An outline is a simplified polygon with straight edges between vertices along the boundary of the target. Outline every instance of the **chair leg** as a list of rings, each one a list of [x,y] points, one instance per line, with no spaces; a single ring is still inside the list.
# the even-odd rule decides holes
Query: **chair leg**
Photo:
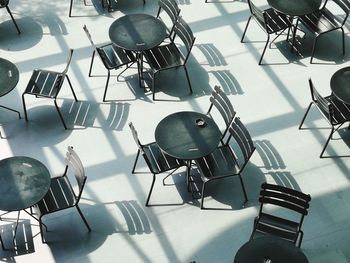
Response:
[[[297,19],[295,26],[291,26],[294,27],[293,32],[292,39],[291,52],[293,52],[294,45],[295,43],[295,38],[297,30],[298,22],[299,24],[299,19]]]
[[[107,101],[106,100],[106,95],[109,82],[110,76],[110,70],[108,70],[108,73],[106,82],[105,89],[103,97],[103,102]]]
[[[310,64],[312,64],[313,59],[315,51],[316,44],[317,40],[320,35],[319,35],[315,37],[312,49],[312,51],[310,59]]]
[[[81,210],[80,209],[78,205],[76,205],[76,207],[79,213],[87,228],[90,233],[91,231],[91,229],[86,219],[83,215]]]
[[[152,94],[153,92],[152,97],[153,101],[157,100],[155,98],[155,86],[156,82],[155,84],[156,80],[156,76],[157,72],[156,71],[153,75],[152,86]]]
[[[187,79],[189,86],[190,94],[192,94],[193,93],[191,83],[189,78],[188,71],[186,65],[182,66],[184,67]]]
[[[28,121],[27,112],[26,108],[25,99],[24,97],[25,93],[23,93],[22,96],[22,100],[25,117],[25,120]]]
[[[140,150],[138,150],[134,163],[132,170],[132,174],[136,173],[135,172],[135,170],[137,163],[140,152]]]
[[[93,64],[94,60],[95,54],[96,51],[94,50],[92,54],[90,66],[89,73],[89,77],[93,76],[92,75],[91,76]]]
[[[303,236],[303,231],[298,232],[300,233],[298,244],[297,246],[300,248],[302,242]]]
[[[21,33],[17,24],[13,16],[11,11],[10,10],[8,6],[6,6],[7,11],[10,15],[13,22],[17,30],[18,34],[20,34]]]
[[[298,129],[300,130],[301,129],[303,124],[310,109],[313,103],[314,102],[311,102],[308,107],[303,117]]]
[[[245,199],[244,204],[243,202],[243,207],[245,207],[245,206],[248,201],[248,199],[245,187],[243,181],[242,176],[241,178],[241,174],[238,174],[238,176],[240,180],[241,185]]]
[[[203,182],[202,188],[201,199],[200,209],[204,209],[204,199],[205,187],[207,182]]]
[[[156,177],[154,173],[153,176],[151,187],[147,198],[146,205],[147,206],[149,206],[149,202],[151,195],[154,185]]]
[[[67,79],[71,90],[73,95],[76,102],[78,102],[78,100],[75,93],[73,88],[69,77],[67,76],[69,75],[65,75]]]
[[[41,217],[39,219],[40,235],[41,234],[42,243],[46,243],[46,240],[44,239],[43,226],[42,228],[43,225]]]
[[[56,100],[55,98],[54,103],[56,108],[62,123],[63,123],[64,128],[67,130],[67,127],[65,123],[62,115],[57,104]]]
[[[252,16],[249,16],[247,23],[245,28],[241,39],[241,42],[242,44],[247,30],[248,28],[248,26],[250,22]]]
[[[342,36],[342,47],[343,55],[345,55],[345,35],[344,30],[341,26]]]
[[[258,64],[261,65],[262,60],[268,45],[270,39],[270,35],[268,35],[266,43],[263,51]]]
[[[69,17],[71,17],[72,8],[73,4],[73,0],[71,0],[70,3]]]
[[[320,158],[323,158],[323,155],[330,140],[332,136],[334,131],[334,128],[333,125],[329,136],[328,137],[328,138],[325,145],[324,146],[320,155]]]

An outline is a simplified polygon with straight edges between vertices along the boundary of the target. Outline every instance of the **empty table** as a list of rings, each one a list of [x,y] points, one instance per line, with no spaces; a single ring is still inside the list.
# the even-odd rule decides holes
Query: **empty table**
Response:
[[[268,4],[277,11],[283,14],[290,16],[301,16],[309,14],[314,12],[318,10],[321,4],[322,0],[267,0]]]
[[[332,77],[330,83],[331,89],[334,95],[340,100],[347,104],[350,104],[350,67],[345,67],[335,72]]]
[[[143,67],[143,51],[151,49],[159,45],[167,36],[165,24],[160,20],[151,15],[145,14],[130,14],[117,19],[112,23],[109,29],[109,36],[112,42],[119,47],[128,50],[136,52],[137,56],[138,72],[139,81],[141,86],[142,73]]]
[[[16,66],[11,62],[5,59],[1,58],[0,59],[0,97],[3,97],[15,88],[19,80],[19,72]],[[20,119],[20,115],[19,111],[13,109],[2,105],[0,105],[0,107],[14,112],[18,113]]]
[[[19,218],[21,209],[29,214],[25,209],[29,208],[39,202],[45,195],[48,191],[50,186],[50,174],[46,166],[39,161],[30,157],[20,156],[16,156],[0,160],[0,210],[7,211],[18,211],[18,214],[15,229],[14,238],[15,240]]]
[[[244,244],[238,251],[234,259],[234,263],[308,263],[308,261],[301,249],[297,247],[292,243],[283,239],[274,237],[261,237],[259,238],[253,239]]]

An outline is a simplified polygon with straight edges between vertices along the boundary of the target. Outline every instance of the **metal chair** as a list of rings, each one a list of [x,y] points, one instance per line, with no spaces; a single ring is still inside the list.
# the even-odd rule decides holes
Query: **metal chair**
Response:
[[[171,174],[175,172],[179,167],[187,165],[183,160],[176,159],[162,152],[158,145],[154,142],[144,145],[139,141],[137,131],[131,121],[129,125],[134,139],[138,147],[138,151],[133,165],[132,172],[134,175],[139,155],[141,153],[150,171],[153,175],[153,178],[151,186],[146,202],[145,206],[150,206],[149,202],[156,178],[156,174],[158,174],[172,170]]]
[[[237,176],[239,177],[245,200],[243,206],[245,205],[248,200],[247,194],[244,185],[241,175],[245,167],[255,150],[255,147],[248,131],[238,117],[236,117],[228,129],[230,135],[227,140],[226,143],[220,146],[209,155],[199,159],[195,160],[195,162],[200,172],[203,183],[201,191],[201,209],[204,209],[204,196],[207,183],[217,180],[233,176]],[[242,152],[243,158],[243,162],[241,163],[237,160],[236,155],[229,144],[232,137],[234,138]]]
[[[18,34],[20,34],[21,33],[19,28],[13,16],[11,11],[10,10],[8,6],[9,2],[9,0],[0,0],[0,8],[6,8],[7,11],[11,17],[12,20],[17,30]]]
[[[311,200],[311,196],[296,190],[277,185],[263,183],[261,187],[259,202],[261,203],[260,207],[259,214],[255,219],[252,233],[250,237],[250,241],[258,233],[274,235],[292,242],[300,247],[303,237],[303,232],[301,229],[304,218],[308,213],[309,203]],[[287,210],[288,214],[284,213],[281,217],[281,210]],[[268,206],[271,209],[267,209]]]
[[[83,215],[78,205],[86,182],[87,177],[85,174],[84,168],[81,161],[79,157],[70,145],[67,150],[65,161],[66,165],[65,170],[62,176],[51,178],[51,184],[50,188],[48,192],[44,197],[34,208],[39,215],[40,229],[42,241],[44,243],[46,243],[43,233],[43,228],[42,217],[49,214],[66,209],[76,207],[77,210],[87,228],[90,233],[91,229],[87,221]],[[71,170],[73,172],[76,180],[78,191],[75,191],[69,179],[68,174]]]
[[[89,77],[93,76],[91,75],[95,54],[97,53],[108,73],[103,97],[103,101],[106,102],[106,95],[110,77],[110,70],[116,70],[126,65],[126,68],[119,73],[117,77],[117,80],[122,73],[129,68],[132,64],[136,62],[136,59],[133,53],[130,51],[125,50],[116,46],[111,43],[98,47],[95,45],[87,28],[84,24],[83,28],[90,42],[94,49],[92,56],[91,61],[89,72]]]
[[[299,124],[299,129],[302,129],[302,126],[310,109],[312,105],[315,105],[322,115],[327,121],[331,126],[331,131],[325,144],[320,154],[320,158],[324,157],[323,155],[329,142],[332,138],[333,133],[339,129],[343,124],[350,121],[350,106],[344,103],[338,99],[332,94],[323,98],[316,89],[312,82],[310,77],[309,83],[312,101],[310,103],[303,117],[300,126]]]
[[[167,33],[170,40],[173,40],[173,35],[175,24],[177,20],[181,10],[180,9],[176,0],[159,0],[158,3],[158,7],[159,5],[158,11],[156,17],[160,19],[160,15],[163,9],[165,11],[171,20],[172,22],[172,24],[170,28],[168,28]]]
[[[45,98],[49,98],[54,99],[54,103],[59,115],[65,129],[68,129],[65,123],[56,101],[58,95],[64,82],[65,78],[67,78],[70,88],[73,94],[74,98],[76,102],[78,101],[67,73],[71,60],[73,52],[73,49],[70,49],[65,69],[61,72],[50,71],[41,69],[36,69],[34,70],[27,86],[23,94],[22,95],[22,99],[26,121],[28,121],[26,106],[24,96],[27,94],[34,95],[38,98],[42,97]]]
[[[210,106],[206,115],[210,116],[211,118],[211,111],[213,107],[214,106],[220,114],[224,120],[226,126],[224,130],[222,138],[224,138],[236,114],[236,112],[233,107],[229,99],[219,86],[215,86],[211,96],[209,100],[211,102]]]
[[[186,22],[179,16],[174,28],[174,38],[179,37],[183,43],[186,49],[184,53],[182,53],[175,43],[172,42],[166,45],[158,46],[150,50],[144,51],[144,56],[153,72],[153,81],[152,86],[153,96],[153,100],[155,100],[155,83],[156,75],[165,70],[172,69],[180,67],[184,68],[189,86],[190,94],[192,94],[192,89],[186,66],[187,61],[191,52],[195,39],[193,35],[192,31]]]
[[[269,42],[271,33],[278,35],[270,42],[272,43],[276,39],[288,28],[287,40],[288,39],[290,28],[292,23],[290,18],[280,13],[276,12],[273,8],[269,8],[264,10],[259,9],[251,0],[248,0],[249,7],[251,15],[249,17],[241,39],[242,44],[249,24],[252,17],[254,18],[257,23],[267,34],[267,40],[261,56],[258,64],[261,65],[262,60]]]
[[[316,35],[314,41],[311,54],[310,63],[312,63],[315,51],[315,48],[318,37],[326,33],[336,30],[340,29],[342,32],[342,51],[345,56],[345,36],[343,27],[349,15],[350,8],[350,4],[349,0],[334,0],[332,1],[326,1],[321,9],[311,14],[299,17],[297,20],[295,28],[297,28],[299,21],[311,32],[312,32]],[[330,11],[327,7],[327,2],[330,2],[338,6],[344,13],[342,14],[335,14]],[[293,37],[293,42],[294,42],[296,30],[294,30]]]
[[[49,98],[54,100],[54,103],[60,118],[62,122],[65,129],[67,129],[65,122],[57,104],[56,100],[59,93],[61,89],[65,79],[67,78],[69,85],[73,95],[76,102],[78,101],[70,80],[67,74],[68,69],[70,64],[73,52],[73,49],[70,49],[65,69],[61,72],[50,71],[41,69],[36,69],[34,70],[27,86],[23,94],[22,95],[22,99],[26,121],[28,121],[26,106],[24,96],[27,94],[34,95],[38,98]]]

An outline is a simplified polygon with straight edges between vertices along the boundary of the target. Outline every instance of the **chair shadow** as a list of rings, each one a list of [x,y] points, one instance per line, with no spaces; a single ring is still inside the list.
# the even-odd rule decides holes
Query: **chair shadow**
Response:
[[[227,63],[224,56],[221,53],[212,43],[209,43],[205,44],[196,44],[195,46],[203,53],[206,58],[208,62],[208,65],[213,67],[214,66],[227,66]]]
[[[257,152],[262,160],[264,165],[263,167],[268,170],[275,169],[273,170],[279,169],[283,169],[287,168],[283,160],[277,151],[277,149],[273,146],[271,142],[267,140],[255,140],[254,143]]]
[[[241,87],[237,80],[232,73],[228,70],[217,70],[213,71],[208,71],[208,73],[214,75],[217,80],[218,80],[219,84],[224,92],[227,94],[240,95],[244,94],[244,92]]]

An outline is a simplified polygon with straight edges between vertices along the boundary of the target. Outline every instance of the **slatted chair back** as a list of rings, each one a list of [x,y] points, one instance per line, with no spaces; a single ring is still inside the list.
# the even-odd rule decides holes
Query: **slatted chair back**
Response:
[[[188,58],[191,52],[191,50],[195,41],[195,38],[191,29],[187,23],[185,22],[181,16],[179,16],[174,28],[175,36],[177,36],[181,39],[185,46],[187,52],[185,53],[187,54],[183,54],[184,58],[184,64],[186,64]]]
[[[265,22],[264,11],[259,8],[250,0],[248,0],[248,3],[251,15],[255,18],[260,25],[267,30]]]
[[[63,80],[66,75],[68,71],[68,69],[70,65],[72,58],[73,53],[73,49],[70,49],[67,60],[66,66],[62,73],[63,77]]]
[[[244,125],[241,121],[239,117],[236,117],[229,127],[229,132],[230,136],[227,140],[227,145],[232,137],[236,140],[236,141],[238,145],[242,152],[244,158],[244,162],[241,168],[242,170],[244,167],[248,162],[255,150],[255,147],[252,140],[251,136],[248,131]]]
[[[97,47],[94,43],[92,39],[91,35],[88,30],[86,24],[85,26],[84,24],[83,29],[85,32],[91,44],[96,51],[97,51]]]
[[[138,148],[141,152],[143,155],[143,148],[141,143],[138,138],[138,134],[132,122],[130,122],[129,125],[133,138],[136,143]]]
[[[214,105],[216,109],[217,109],[224,120],[225,124],[226,124],[226,128],[223,134],[223,138],[224,137],[228,129],[228,128],[236,114],[236,112],[233,107],[229,99],[219,86],[216,85],[209,100],[210,100],[211,103],[207,113],[207,115],[211,113],[210,112],[212,109]]]
[[[333,0],[332,2],[339,6],[344,12],[345,14],[345,16],[342,16],[343,21],[341,23],[342,27],[344,25],[349,15],[350,11],[350,1],[348,0]],[[327,2],[328,4],[328,1]]]
[[[75,151],[74,151],[72,146],[69,146],[67,150],[66,156],[65,160],[66,166],[65,174],[67,174],[68,170],[72,170],[76,179],[79,190],[78,194],[74,192],[76,199],[76,203],[78,203],[80,199],[82,192],[84,188],[87,177],[85,174],[85,171],[82,163],[81,160]]]
[[[170,33],[172,32],[173,28],[181,10],[180,9],[177,4],[176,0],[159,0],[158,3],[159,8],[156,17],[159,17],[162,9],[163,10],[167,13],[167,14],[173,23],[173,25],[170,31]]]

